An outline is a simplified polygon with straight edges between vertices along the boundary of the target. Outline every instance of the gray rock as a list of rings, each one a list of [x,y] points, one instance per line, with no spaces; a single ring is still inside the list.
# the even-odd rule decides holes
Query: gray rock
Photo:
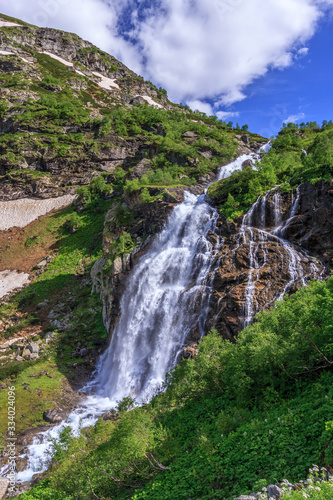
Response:
[[[35,267],[37,269],[42,269],[47,266],[48,263],[46,259],[43,259],[42,261],[38,263]]]
[[[122,273],[122,259],[119,257],[117,257],[114,261],[113,266],[113,270],[115,275]]]
[[[47,343],[55,339],[57,335],[56,332],[47,332],[44,338],[46,342]]]
[[[281,498],[282,498],[283,494],[283,490],[282,490],[276,485],[269,485],[267,488],[267,493],[268,499],[277,500]]]
[[[55,424],[59,423],[65,418],[63,413],[56,410],[57,409],[54,409],[50,410],[45,410],[43,414],[43,420],[49,423]]]
[[[257,495],[241,495],[240,497],[234,498],[234,500],[257,500]]]
[[[26,348],[26,349],[23,350],[22,355],[23,358],[30,359],[31,353],[31,351],[30,350]]]
[[[85,357],[89,355],[89,353],[88,349],[84,348],[80,350],[80,355],[81,357]]]
[[[13,350],[14,349],[21,349],[25,347],[25,344],[22,342],[18,342],[16,343],[11,346]]]
[[[104,421],[115,420],[117,419],[119,415],[118,412],[113,412],[115,413],[109,412],[102,414],[102,418]]]
[[[46,307],[47,307],[48,303],[48,301],[44,301],[44,302],[39,303],[37,306],[38,309],[42,309]]]
[[[29,360],[35,360],[39,358],[39,354],[37,353],[32,353],[29,358]]]
[[[193,139],[199,136],[198,135],[198,134],[193,131],[188,131],[182,134],[183,139],[184,138],[193,138]]]
[[[61,331],[65,328],[63,328],[63,324],[58,320],[53,320],[51,323],[51,327],[60,331]]]
[[[76,351],[72,353],[72,357],[76,358],[80,357],[80,352]]]
[[[27,345],[27,349],[29,349],[31,353],[38,354],[39,352],[39,346],[35,343],[32,342]]]
[[[5,478],[0,478],[0,498],[1,500],[5,498],[9,485],[10,482],[9,479]]]
[[[19,356],[16,356],[15,360],[19,362],[25,361],[26,360],[22,357],[18,355]]]

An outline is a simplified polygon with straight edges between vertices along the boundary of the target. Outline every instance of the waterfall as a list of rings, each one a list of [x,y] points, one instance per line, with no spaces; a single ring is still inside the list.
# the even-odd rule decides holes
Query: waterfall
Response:
[[[97,376],[86,388],[96,388],[94,396],[88,396],[81,406],[60,424],[34,438],[33,444],[29,446],[29,467],[18,475],[18,481],[29,481],[34,474],[44,472],[48,467],[53,448],[52,440],[57,439],[66,426],[71,428],[74,435],[79,435],[81,428],[92,426],[103,413],[115,407],[118,401],[127,396],[132,396],[140,404],[149,400],[163,384],[167,371],[175,365],[184,346],[184,342],[191,332],[199,328],[199,337],[203,335],[211,297],[218,246],[214,248],[207,238],[209,231],[214,231],[219,213],[205,201],[205,195],[196,196],[186,192],[184,202],[174,208],[164,229],[156,238],[147,254],[143,256],[128,277],[125,290],[121,300],[121,313],[118,324],[115,328],[109,348],[100,359]]]
[[[113,400],[118,400],[130,395],[140,402],[148,401],[163,383],[167,371],[175,365],[186,339],[195,329],[200,319],[202,337],[208,311],[206,306],[210,296],[209,274],[215,255],[212,245],[206,238],[208,231],[215,229],[218,214],[204,200],[204,195],[198,197],[185,192],[185,201],[174,209],[164,230],[156,238],[149,252],[139,262],[127,282],[127,286],[121,300],[121,314],[119,322],[113,334],[109,348],[104,354],[101,360],[101,366],[96,381],[102,395]]]
[[[260,278],[260,271],[265,267],[267,260],[267,245],[269,240],[278,243],[281,248],[278,252],[281,259],[281,268],[283,263],[283,251],[288,260],[289,279],[283,288],[276,297],[277,300],[281,300],[296,282],[300,282],[304,287],[308,279],[320,279],[325,271],[313,263],[311,263],[305,251],[295,249],[292,244],[284,239],[285,232],[294,218],[298,209],[300,196],[300,186],[296,190],[296,197],[292,191],[292,202],[289,216],[285,222],[281,223],[282,214],[281,207],[281,194],[276,186],[263,196],[259,196],[257,200],[243,218],[242,224],[239,233],[237,246],[234,251],[236,254],[241,244],[242,240],[245,245],[249,244],[249,272],[244,295],[244,327],[250,324],[254,316],[255,294],[256,286]],[[273,228],[269,231],[265,230],[267,215],[267,201],[269,198],[273,206]],[[306,260],[311,271],[308,273],[301,262]],[[258,254],[260,250],[263,254],[263,263],[259,263]]]
[[[215,229],[218,213],[205,200],[205,195],[195,196],[186,192],[184,202],[174,208],[163,231],[157,236],[147,254],[143,256],[128,276],[120,304],[121,314],[113,333],[110,345],[100,359],[95,379],[85,389],[95,388],[94,394],[88,396],[78,409],[72,412],[66,420],[34,438],[33,444],[29,446],[29,467],[18,475],[18,480],[29,481],[34,474],[47,470],[53,448],[51,439],[58,439],[62,430],[69,426],[77,436],[82,428],[93,425],[102,414],[115,406],[124,396],[132,396],[140,405],[152,398],[163,384],[167,371],[177,363],[186,339],[192,333],[201,336],[205,333],[205,324],[208,316],[210,299],[213,291],[214,273],[218,265],[217,255],[219,248],[218,239],[215,249],[206,236]],[[290,256],[290,276],[296,279],[295,270],[299,264],[293,247],[279,237],[260,228],[265,226],[267,194],[264,198],[259,198],[244,217],[239,236],[239,242],[249,243],[250,268],[245,293],[246,310],[245,315],[245,325],[251,322],[254,311],[254,294],[260,271],[266,264],[266,249],[268,239],[274,238],[282,242]],[[240,169],[245,160],[259,161],[260,151],[256,154],[244,155],[228,165],[221,168],[218,178],[223,179]],[[261,213],[259,228],[255,228],[255,214],[259,209]],[[259,256],[259,248],[264,252],[263,263]],[[270,144],[263,149],[268,152]],[[280,203],[278,196],[275,203]]]

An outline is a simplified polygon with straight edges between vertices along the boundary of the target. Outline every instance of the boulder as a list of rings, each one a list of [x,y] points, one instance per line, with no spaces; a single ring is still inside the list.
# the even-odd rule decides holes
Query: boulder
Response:
[[[267,493],[268,499],[277,500],[283,497],[283,490],[281,489],[276,485],[269,485],[267,488]]]
[[[35,343],[32,342],[27,345],[27,349],[29,349],[31,353],[36,354],[40,353],[39,352],[39,346]]]
[[[22,353],[22,357],[28,359],[30,359],[31,353],[31,351],[27,348],[25,348]]]
[[[50,409],[52,410],[45,410],[43,414],[43,420],[49,423],[56,424],[60,423],[65,417],[64,413],[55,409]]]
[[[57,335],[56,332],[47,332],[44,338],[46,342],[47,343],[53,340],[54,340]]]
[[[252,165],[252,160],[250,159],[246,160],[242,163],[242,168],[252,168],[253,164]]]
[[[5,478],[0,478],[0,500],[4,499],[5,497],[10,483],[9,479]]]
[[[187,138],[194,139],[198,137],[198,134],[193,131],[188,131],[182,134],[182,136],[183,138]]]
[[[255,494],[256,495],[242,495],[239,497],[233,499],[235,500],[257,500],[258,498],[259,497]]]

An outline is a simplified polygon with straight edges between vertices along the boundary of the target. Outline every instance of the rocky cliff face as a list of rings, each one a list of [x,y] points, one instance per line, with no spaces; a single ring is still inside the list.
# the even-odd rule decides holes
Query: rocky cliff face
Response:
[[[214,326],[227,338],[232,339],[240,332],[247,320],[249,301],[252,315],[268,309],[286,293],[293,293],[312,278],[323,278],[326,274],[326,266],[331,265],[333,242],[333,200],[332,183],[319,181],[316,185],[305,184],[300,186],[297,191],[286,193],[276,190],[261,198],[247,219],[233,223],[228,222],[221,216],[217,224],[216,235],[211,233],[211,240],[215,241],[218,234],[222,242],[218,256],[218,266],[214,279],[214,291],[211,308],[209,327]]]

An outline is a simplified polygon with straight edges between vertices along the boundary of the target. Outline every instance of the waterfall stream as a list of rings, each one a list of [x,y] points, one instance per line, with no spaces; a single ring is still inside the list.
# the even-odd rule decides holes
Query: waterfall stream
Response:
[[[60,424],[34,438],[33,444],[29,446],[29,467],[18,475],[18,481],[30,481],[33,475],[47,469],[53,449],[52,439],[57,439],[64,428],[70,426],[74,435],[78,435],[81,429],[93,425],[102,414],[115,406],[124,396],[131,396],[140,404],[150,400],[162,386],[167,371],[176,364],[189,334],[199,328],[199,335],[205,334],[205,325],[209,310],[210,297],[213,291],[214,272],[218,264],[216,257],[220,245],[213,246],[207,238],[208,233],[215,230],[218,213],[207,202],[204,195],[197,196],[185,192],[184,202],[174,208],[163,231],[157,236],[147,254],[143,256],[127,278],[126,285],[121,301],[121,313],[109,347],[100,359],[95,379],[87,386],[88,391],[95,387],[95,392],[87,397],[80,407],[71,413],[67,419]],[[246,287],[245,298],[246,305],[245,324],[249,324],[253,316],[253,297],[262,264],[258,258],[258,247],[264,249],[268,238],[275,238],[282,242],[290,256],[290,281],[295,280],[300,266],[296,250],[279,235],[285,231],[287,224],[275,235],[260,228],[253,228],[253,215],[255,211],[264,208],[267,196],[259,199],[244,217],[238,240],[248,241],[250,246],[250,270]],[[218,178],[223,179],[240,169],[245,160],[257,161],[260,157],[259,153],[243,156],[220,170]],[[297,197],[288,220],[295,216]],[[259,225],[265,226],[265,214],[262,214]],[[262,150],[267,152],[270,146],[266,145]]]

